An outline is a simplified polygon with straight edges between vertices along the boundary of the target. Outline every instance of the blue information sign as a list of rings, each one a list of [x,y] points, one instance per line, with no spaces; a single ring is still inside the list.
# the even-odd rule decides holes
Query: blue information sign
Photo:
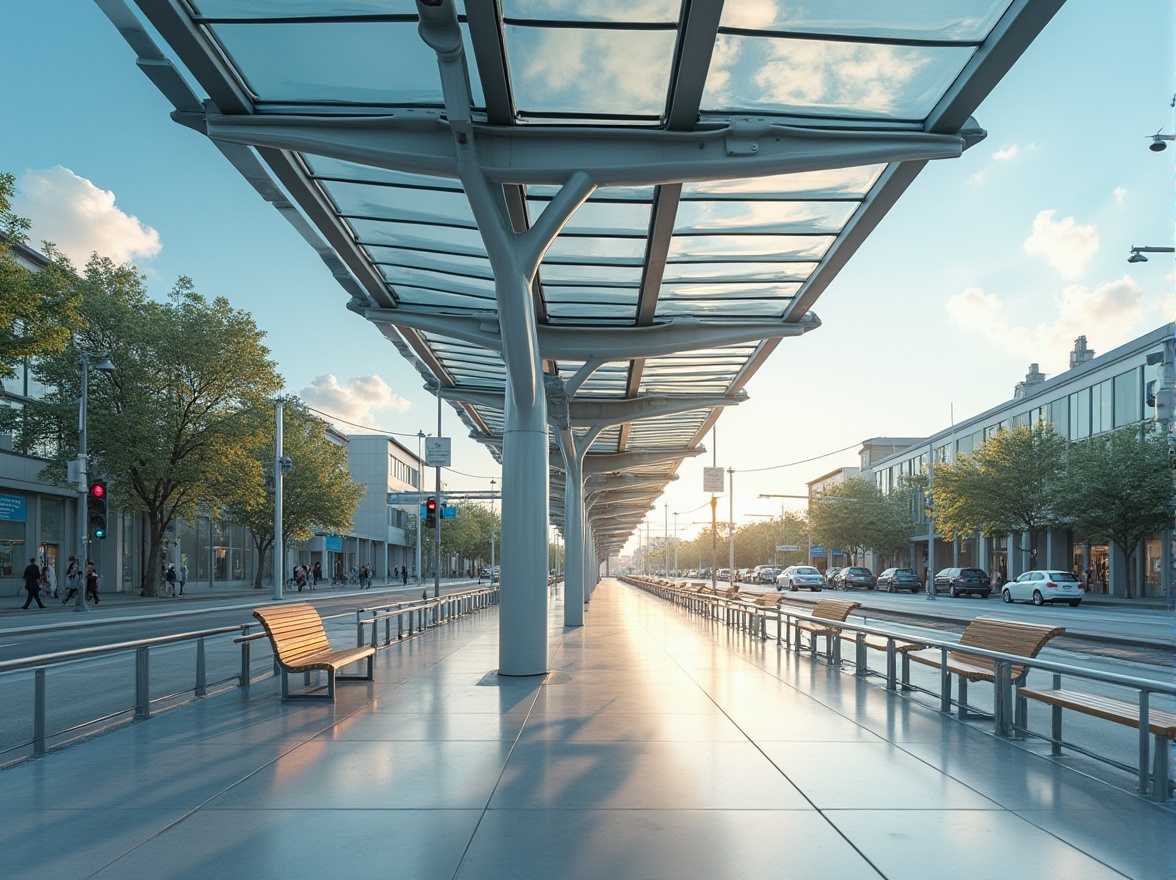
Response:
[[[26,497],[0,494],[0,520],[8,521],[23,522],[27,521]]]
[[[456,519],[457,514],[455,506],[442,506],[441,509],[442,515],[442,519]]]
[[[342,552],[343,548],[343,537],[338,535],[324,536],[324,550],[332,552]]]
[[[812,557],[825,557],[828,555],[826,549],[820,546],[813,545],[810,552]]]

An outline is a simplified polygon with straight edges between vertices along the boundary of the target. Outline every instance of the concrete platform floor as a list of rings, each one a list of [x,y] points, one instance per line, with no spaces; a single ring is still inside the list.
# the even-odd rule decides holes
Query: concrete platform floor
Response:
[[[336,706],[279,702],[276,681],[199,701],[0,773],[0,876],[7,878],[274,878],[389,877],[419,880],[634,878],[812,878],[914,880],[918,878],[1128,878],[1168,880],[1176,876],[1176,813],[1093,780],[820,664],[707,624],[633,588],[608,579],[596,589],[583,629],[564,630],[558,596],[550,608],[552,672],[543,679],[497,677],[497,611],[481,612],[379,654],[375,683],[341,683]]]

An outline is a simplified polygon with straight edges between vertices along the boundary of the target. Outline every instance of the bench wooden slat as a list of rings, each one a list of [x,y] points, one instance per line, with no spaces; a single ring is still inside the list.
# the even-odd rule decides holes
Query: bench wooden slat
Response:
[[[1137,729],[1139,725],[1139,705],[1112,697],[1065,689],[1031,689],[1022,687],[1017,690],[1017,696],[1033,699],[1051,705],[1073,710]],[[1176,713],[1156,708],[1149,707],[1148,729],[1150,733],[1176,740]]]
[[[318,612],[308,604],[299,604],[254,610],[252,615],[261,622],[270,641],[282,673],[283,699],[293,698],[288,694],[288,673],[321,670],[328,672],[328,694],[325,698],[334,701],[334,687],[336,679],[345,680],[357,677],[337,675],[340,668],[366,659],[368,663],[367,675],[362,680],[373,680],[374,647],[363,647],[341,650],[332,650]]]
[[[960,647],[971,647],[1029,658],[1035,657],[1049,640],[1065,632],[1065,628],[985,618],[975,618],[966,628],[959,641]],[[994,661],[952,650],[948,652],[948,670],[972,681],[992,681],[994,677]],[[941,662],[941,651],[937,648],[909,651],[907,656],[921,664],[938,667]],[[1028,671],[1028,666],[1015,665],[1010,668],[1013,681],[1022,680]]]

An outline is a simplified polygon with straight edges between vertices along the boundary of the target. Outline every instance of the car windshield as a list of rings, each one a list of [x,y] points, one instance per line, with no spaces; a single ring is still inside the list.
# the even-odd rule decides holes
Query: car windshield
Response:
[[[1079,582],[1079,578],[1070,572],[1054,571],[1048,573],[1049,578],[1054,581],[1059,582],[1074,583]]]
[[[855,567],[847,570],[847,573],[854,575],[868,575],[869,573],[868,569]]]
[[[960,576],[981,577],[986,577],[985,572],[979,569],[971,568],[961,569]]]
[[[909,576],[913,577],[915,576],[913,571],[909,569],[896,569],[893,574],[895,576]]]
[[[795,569],[795,573],[803,575],[819,575],[819,571],[815,568],[811,567],[802,566]]]

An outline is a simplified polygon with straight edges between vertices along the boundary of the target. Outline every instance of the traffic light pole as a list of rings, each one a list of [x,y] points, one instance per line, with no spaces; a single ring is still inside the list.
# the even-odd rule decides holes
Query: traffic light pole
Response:
[[[79,448],[77,462],[78,479],[77,524],[77,535],[78,547],[77,560],[80,576],[80,582],[76,593],[74,611],[84,613],[88,611],[85,601],[86,577],[86,566],[88,559],[88,499],[89,493],[87,443],[87,412],[89,357],[83,353],[80,360],[81,366],[81,392],[79,404]]]
[[[437,505],[435,528],[435,544],[434,553],[435,559],[434,598],[439,597],[440,593],[441,558],[441,532],[442,510],[441,483],[441,467],[437,466],[435,472],[435,486]],[[442,437],[442,401],[440,381],[438,379],[437,390],[437,438]]]

